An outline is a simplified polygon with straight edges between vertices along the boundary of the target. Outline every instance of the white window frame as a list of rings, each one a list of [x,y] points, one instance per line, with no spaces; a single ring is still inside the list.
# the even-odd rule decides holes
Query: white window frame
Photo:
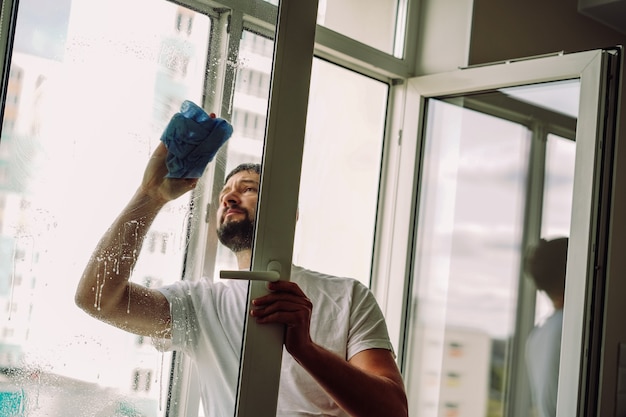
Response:
[[[603,158],[612,158],[611,154],[604,154],[604,134],[614,133],[605,130],[611,123],[605,124],[605,100],[609,61],[615,51],[596,50],[471,68],[409,79],[403,91],[406,96],[401,138],[393,151],[398,161],[397,177],[389,181],[389,192],[383,199],[395,199],[396,205],[392,215],[386,217],[383,225],[389,246],[388,257],[377,267],[392,274],[407,277],[405,281],[391,280],[385,293],[386,299],[382,301],[387,307],[387,318],[392,327],[407,324],[406,294],[410,281],[411,240],[416,219],[414,213],[418,205],[419,173],[425,100],[430,98],[465,94],[501,88],[578,78],[581,82],[580,107],[576,136],[576,169],[574,181],[574,195],[568,255],[566,297],[559,380],[558,417],[580,415],[596,393],[587,384],[587,379],[598,374],[599,357],[589,357],[589,351],[596,348],[597,340],[592,325],[603,313],[598,303],[592,303],[594,275],[604,269],[602,264],[605,254],[599,253],[598,242],[607,238],[607,231],[597,227],[608,217],[607,191],[599,181]],[[404,346],[404,328],[393,335],[399,336],[399,345]],[[519,415],[513,410],[507,410],[512,415]]]

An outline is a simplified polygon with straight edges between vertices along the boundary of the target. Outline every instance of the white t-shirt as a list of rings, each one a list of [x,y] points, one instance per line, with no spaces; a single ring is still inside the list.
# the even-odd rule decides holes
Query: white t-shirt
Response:
[[[202,280],[194,282],[182,281],[159,289],[170,302],[172,321],[172,344],[168,348],[184,351],[194,360],[200,377],[202,399],[207,417],[225,417],[233,414],[241,348],[244,314],[247,310],[247,282],[237,280],[215,283]],[[367,349],[378,348],[393,350],[382,313],[371,292],[357,280],[330,276],[293,266],[290,281],[297,283],[313,304],[310,333],[313,341],[347,360],[359,352]],[[347,416],[292,357],[284,350],[282,363],[277,416]]]
[[[528,337],[526,344],[526,360],[533,400],[539,417],[554,417],[556,413],[557,392],[563,315],[563,310],[556,310],[541,326],[535,327]]]

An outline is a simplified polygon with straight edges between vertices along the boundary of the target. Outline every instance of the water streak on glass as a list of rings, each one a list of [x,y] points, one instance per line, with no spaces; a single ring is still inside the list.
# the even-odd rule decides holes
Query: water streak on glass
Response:
[[[28,0],[20,1],[0,149],[0,307],[9,313],[0,320],[0,398],[30,416],[64,416],[69,414],[101,416],[122,415],[163,416],[171,355],[158,352],[148,340],[100,323],[75,307],[73,298],[78,280],[97,241],[133,193],[140,180],[146,161],[158,143],[163,127],[185,99],[202,102],[211,19],[173,3],[141,0],[129,3],[118,0],[94,3],[86,0],[59,1]],[[189,195],[168,205],[156,220],[132,279],[143,285],[156,286],[180,279],[186,240]],[[105,271],[115,271],[120,265],[109,260],[101,272],[102,280],[94,292],[94,305],[101,305]]]

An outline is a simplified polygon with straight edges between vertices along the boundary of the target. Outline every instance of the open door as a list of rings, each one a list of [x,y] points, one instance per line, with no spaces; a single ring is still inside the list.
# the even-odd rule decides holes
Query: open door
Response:
[[[403,356],[403,367],[412,415],[427,416],[518,417],[533,416],[539,399],[534,399],[526,369],[528,362],[538,358],[526,353],[526,340],[532,330],[557,309],[531,282],[524,270],[525,253],[542,238],[569,237],[564,309],[560,342],[560,362],[553,364],[559,392],[553,396],[558,417],[594,415],[598,388],[586,382],[597,380],[600,358],[599,343],[602,327],[605,254],[615,120],[615,108],[620,50],[599,50],[508,62],[409,79],[407,90],[407,106],[403,134],[402,166],[415,167],[413,212],[414,235],[410,249],[411,262]]]

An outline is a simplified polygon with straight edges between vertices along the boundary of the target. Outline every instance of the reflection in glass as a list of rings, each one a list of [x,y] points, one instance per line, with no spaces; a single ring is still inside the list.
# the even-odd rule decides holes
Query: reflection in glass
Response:
[[[89,317],[74,305],[74,295],[79,277],[98,239],[133,193],[140,180],[147,159],[159,141],[164,126],[185,98],[201,104],[211,22],[208,17],[171,3],[140,0],[131,3],[115,0],[100,2],[81,0],[54,2],[32,0],[20,2],[15,45],[10,66],[11,78],[0,144],[0,304],[4,313],[0,322],[0,399],[13,394],[12,402],[30,416],[88,415],[93,416],[133,415],[162,416],[165,412],[171,355],[156,352],[149,339],[126,333]],[[134,281],[153,288],[180,279],[186,242],[186,221],[189,211],[189,195],[165,208],[152,226],[134,275]]]
[[[241,33],[237,63],[234,67],[235,73],[235,79],[231,110],[231,122],[234,129],[233,134],[224,148],[225,156],[223,160],[216,159],[216,163],[224,163],[219,168],[226,174],[242,163],[261,163],[265,137],[268,112],[271,76],[273,59],[274,41],[269,38],[245,29]],[[219,270],[234,270],[238,269],[237,261],[233,253],[223,245],[218,243],[215,230],[210,229],[215,226],[214,213],[209,219],[209,233],[207,237],[207,252],[211,257],[211,250],[215,252],[214,262],[209,262],[208,268],[203,271],[203,278],[226,285],[248,285],[243,281],[222,280],[219,276]],[[216,195],[221,191],[223,183],[214,184],[215,190],[206,189]],[[203,411],[203,400],[200,404],[199,416],[205,415]]]
[[[227,144],[226,160],[224,169],[226,174],[241,163],[261,163],[268,112],[273,53],[274,44],[273,40],[247,30],[243,30],[239,47],[239,53],[238,64],[236,69],[231,120],[234,129],[233,135]],[[219,270],[237,270],[237,262],[232,252],[222,245],[216,242],[217,256],[213,277],[215,281],[219,280]],[[209,239],[216,241],[216,236],[210,235]]]
[[[572,207],[573,185],[576,146],[574,141],[551,134],[547,138],[544,202],[541,236],[545,237],[568,236],[570,231],[570,222]]]
[[[316,58],[313,65],[299,200],[299,214],[294,245],[294,263],[300,266],[332,275],[356,278],[369,287],[375,226],[388,89],[388,85]]]
[[[550,134],[547,138],[545,183],[544,188],[541,233],[541,237],[547,239],[569,236],[573,194],[573,187],[575,156],[575,141]],[[537,292],[537,308],[535,322],[540,323],[553,312],[553,306],[547,296],[542,292]]]
[[[318,24],[372,47],[397,57],[402,57],[404,36],[402,23],[406,12],[406,2],[398,0],[372,0],[366,1],[360,0],[320,0],[318,12]]]
[[[578,79],[549,82],[549,87],[545,84],[528,85],[517,87],[506,88],[499,90],[523,102],[564,115],[574,118],[578,117],[580,89],[580,83]]]
[[[404,51],[404,33],[408,1],[397,0],[319,0],[317,24],[398,58],[402,58]],[[278,0],[264,0],[271,4],[278,5]]]
[[[521,322],[532,323],[550,311],[541,307],[547,300],[519,298],[528,292],[518,290],[531,285],[522,272],[525,239],[567,235],[569,231],[575,151],[574,133],[576,120],[569,115],[569,105],[561,109],[557,104],[579,87],[575,82],[568,82],[474,94],[470,96],[428,100],[423,167],[420,189],[413,277],[414,281],[406,372],[412,413],[421,416],[460,415],[475,417],[531,415],[529,392],[524,386],[528,381],[510,373],[515,364],[523,363],[524,345],[530,328],[515,328]],[[567,132],[567,139],[552,132]],[[538,97],[550,97],[543,103]]]
[[[416,281],[413,298],[415,313],[411,339],[415,344],[410,352],[411,369],[408,382],[413,403],[412,414],[428,416],[440,415],[442,409],[453,407],[465,416],[486,416],[489,409],[502,401],[506,341],[513,331],[519,256],[518,248],[521,237],[521,225],[519,221],[523,216],[523,197],[528,155],[528,131],[522,126],[437,100],[430,100],[422,185],[418,240],[416,251]],[[458,375],[451,386],[446,375],[451,373]]]

